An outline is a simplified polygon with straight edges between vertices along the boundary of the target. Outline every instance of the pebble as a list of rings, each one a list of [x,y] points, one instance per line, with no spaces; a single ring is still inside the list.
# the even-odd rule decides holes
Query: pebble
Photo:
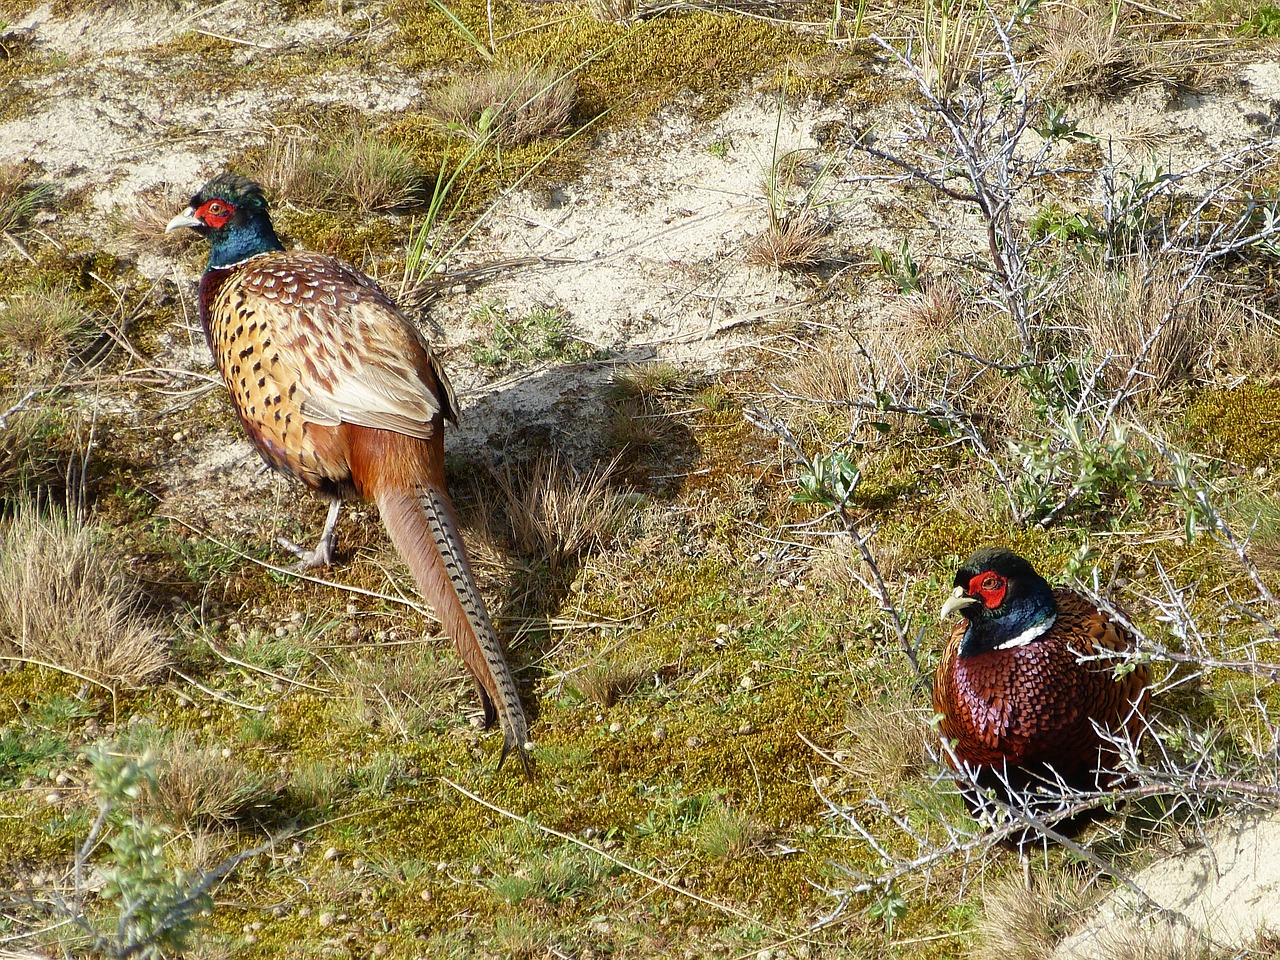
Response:
[[[431,902],[433,898],[432,891],[428,888],[424,888],[420,893],[420,899],[424,902]]]
[[[355,615],[358,611],[357,606],[353,603],[348,603],[345,608],[345,612],[349,615]]]
[[[334,912],[326,911],[319,915],[318,922],[319,926],[326,928],[332,926],[336,920]]]
[[[755,685],[754,680],[748,675],[741,677],[739,685],[743,690],[751,690]]]
[[[309,918],[312,914],[312,909],[308,906],[304,906],[299,909],[298,913],[299,917],[304,918]]]
[[[624,731],[624,725],[618,721],[613,721],[609,727],[609,732],[612,734],[618,734]]]
[[[276,638],[282,638],[288,635],[289,631],[283,626],[281,626],[276,628],[275,633]]]
[[[301,624],[304,620],[304,614],[300,611],[296,611],[290,615],[290,622],[297,624]]]
[[[703,743],[702,739],[696,736],[691,736],[687,739],[686,744],[689,748],[693,748],[695,749],[701,747]]]
[[[48,793],[44,798],[44,802],[49,805],[55,804],[61,801],[62,795],[56,791]]]
[[[379,942],[372,947],[372,955],[376,957],[386,957],[390,952],[390,948],[385,942]]]
[[[335,847],[329,847],[325,852],[323,856],[325,860],[331,862],[337,860],[340,855],[340,851]]]
[[[345,634],[345,638],[350,642],[355,642],[360,640],[361,634],[359,627],[352,625],[347,628]]]
[[[652,737],[655,741],[660,742],[664,741],[667,737],[667,732],[665,727],[659,726],[653,729],[652,733]]]
[[[748,721],[744,721],[738,728],[738,734],[744,736],[753,734],[757,731],[752,723]]]

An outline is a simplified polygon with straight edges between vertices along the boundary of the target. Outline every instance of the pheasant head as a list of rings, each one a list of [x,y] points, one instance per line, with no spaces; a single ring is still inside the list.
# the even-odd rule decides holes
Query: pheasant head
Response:
[[[262,253],[284,249],[276,235],[270,219],[267,201],[259,184],[236,174],[224,172],[210,180],[192,199],[189,208],[168,223],[166,233],[182,227],[190,227],[211,241],[209,268],[230,266]]]
[[[953,592],[942,608],[941,615],[944,620],[958,611],[969,622],[959,651],[961,657],[974,656],[991,650],[1015,648],[1030,643],[1045,634],[1054,623],[1058,614],[1058,606],[1050,586],[1027,561],[1005,548],[991,547],[979,550],[964,563],[956,575]]]

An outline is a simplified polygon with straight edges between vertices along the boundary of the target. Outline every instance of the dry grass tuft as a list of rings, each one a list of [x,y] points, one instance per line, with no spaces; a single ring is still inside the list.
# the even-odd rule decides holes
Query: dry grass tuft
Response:
[[[637,12],[638,6],[637,0],[588,0],[588,7],[594,18],[602,22],[624,24],[630,22]]]
[[[1070,96],[1096,95],[1101,96],[1113,95],[1135,87],[1159,83],[1176,83],[1187,78],[1195,57],[1190,45],[1183,43],[1162,44],[1140,35],[1127,12],[1109,3],[1078,4],[1061,3],[1043,6],[1038,22],[1047,77]]]
[[[1130,923],[1120,923],[1104,931],[1098,946],[1110,960],[1211,960],[1229,955],[1224,952],[1217,952],[1196,932],[1164,920],[1157,922],[1153,929],[1146,925],[1138,927]],[[1241,956],[1246,954],[1237,953],[1232,956]]]
[[[575,468],[557,450],[541,456],[530,465],[502,470],[496,477],[507,501],[507,512],[517,547],[525,555],[542,557],[554,571],[587,550],[606,541],[613,536],[626,510],[626,502],[610,489],[610,481],[618,466],[619,459],[583,472]]]
[[[984,896],[984,910],[977,929],[978,936],[973,953],[974,960],[1047,960],[1061,941],[1079,925],[1086,907],[1096,899],[1096,893],[1083,889],[1080,878],[1066,871],[1057,871],[1039,880],[1031,892],[1026,889],[1021,871],[1007,875],[990,886]]]
[[[156,676],[168,663],[165,635],[141,613],[141,595],[101,533],[74,516],[42,510],[28,502],[19,505],[0,537],[0,653],[49,665],[108,684],[139,685]]]
[[[358,660],[347,682],[359,724],[385,730],[406,740],[411,740],[438,726],[442,719],[454,716],[457,685],[460,675],[455,662],[442,656],[430,645],[420,644],[389,651],[375,651],[368,660]]]
[[[38,285],[8,297],[0,314],[0,356],[17,365],[34,382],[53,376],[84,343],[90,325],[86,309],[66,289]]]
[[[970,312],[969,300],[959,284],[949,278],[944,277],[929,280],[922,291],[905,295],[899,301],[895,312],[907,328],[941,333],[952,329],[968,320]]]
[[[904,321],[863,332],[856,336],[846,335],[808,345],[796,358],[795,365],[780,378],[788,390],[803,398],[837,406],[856,400],[867,400],[882,392],[898,393],[908,386],[917,386],[926,382],[930,367],[942,351],[952,329],[922,322],[921,310],[937,308],[925,295],[911,300]]]
[[[400,209],[421,202],[424,179],[411,151],[371,131],[353,130],[342,134],[299,132],[272,137],[263,173],[264,184],[277,195],[302,205],[324,207],[354,207],[361,213]]]
[[[834,339],[805,345],[803,353],[797,356],[794,365],[780,378],[784,389],[806,400],[837,406],[845,405],[866,395],[869,382],[869,357],[856,340],[843,336]]]
[[[1172,384],[1186,378],[1211,337],[1202,325],[1199,285],[1183,291],[1184,280],[1170,263],[1139,260],[1126,271],[1113,271],[1102,265],[1082,266],[1070,292],[1067,315],[1077,319],[1083,331],[1084,349],[1094,348],[1098,361],[1109,354],[1112,358],[1101,379],[1108,387],[1119,388],[1134,363],[1140,363],[1140,388],[1148,397],[1157,398]]]
[[[1274,382],[1280,374],[1280,323],[1274,317],[1214,290],[1201,301],[1201,327],[1207,331],[1216,331],[1217,335],[1205,343],[1204,372],[1208,378],[1234,379],[1242,377],[1260,383]]]
[[[624,697],[637,689],[655,673],[655,663],[647,658],[637,659],[632,657],[615,655],[591,661],[578,668],[569,680],[569,684],[585,699],[603,708],[611,707]]]
[[[703,851],[721,859],[730,860],[746,855],[768,835],[765,825],[748,814],[730,807],[722,801],[717,801],[706,810],[699,822],[695,838],[697,846]]]
[[[690,375],[666,361],[637,364],[621,369],[615,374],[612,383],[612,392],[620,399],[636,399],[651,401],[674,394],[689,387]]]
[[[175,827],[226,825],[244,817],[251,808],[269,801],[275,794],[265,777],[222,748],[198,745],[190,733],[180,733],[164,739],[155,782],[147,789],[144,800],[160,819]]]
[[[924,744],[932,735],[928,725],[930,712],[905,691],[893,691],[868,702],[854,701],[844,721],[848,744],[845,766],[855,777],[881,791],[888,792],[901,785],[922,777],[928,764]]]
[[[175,210],[181,207],[185,201],[177,201],[178,191],[155,187],[132,196],[112,210],[110,219],[122,247],[127,252],[136,254],[145,251],[155,251],[171,255],[200,243],[200,237],[192,230],[179,230],[165,234],[165,229]]]
[[[443,132],[477,141],[491,141],[503,146],[513,146],[562,135],[567,131],[576,102],[576,87],[571,78],[539,65],[493,65],[478,73],[459,78],[429,94],[426,110],[436,119]]]
[[[757,266],[769,266],[779,270],[811,267],[821,262],[826,256],[828,227],[812,208],[801,207],[778,215],[771,212],[768,228],[749,242],[746,252],[746,263]]]

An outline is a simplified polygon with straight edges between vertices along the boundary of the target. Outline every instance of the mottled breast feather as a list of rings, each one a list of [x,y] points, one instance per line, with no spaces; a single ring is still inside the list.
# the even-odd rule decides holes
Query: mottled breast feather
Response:
[[[440,416],[454,417],[455,403],[451,387],[425,339],[372,280],[349,265],[317,253],[272,251],[222,271],[210,271],[202,283],[201,310],[213,352],[243,425],[269,463],[294,474],[315,489],[348,485],[350,471],[335,429],[344,423],[386,430],[425,440],[440,430]]]
[[[1118,662],[1109,658],[1079,662],[1079,658],[1131,649],[1130,634],[1071,590],[1053,591],[1059,610],[1056,622],[1041,638],[1022,646],[987,651],[971,657],[959,657],[959,650],[968,622],[962,620],[953,630],[938,669],[934,690],[935,711],[943,716],[940,732],[953,742],[957,758],[976,767],[1025,767],[1049,765],[1074,786],[1092,785],[1100,765],[1104,769],[1115,760],[1094,730],[1093,723],[1116,732],[1126,730],[1135,740],[1140,734],[1148,700],[1149,669],[1143,664],[1118,678],[1114,674]]]

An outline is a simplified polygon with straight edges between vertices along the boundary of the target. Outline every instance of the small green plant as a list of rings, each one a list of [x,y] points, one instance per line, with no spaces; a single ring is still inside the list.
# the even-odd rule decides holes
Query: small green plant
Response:
[[[1031,217],[1027,225],[1028,237],[1033,242],[1045,239],[1050,239],[1061,242],[1083,244],[1097,244],[1103,239],[1102,234],[1086,215],[1080,212],[1070,213],[1057,204],[1047,204]]]
[[[1280,8],[1268,4],[1261,7],[1254,12],[1236,28],[1241,35],[1263,38],[1272,38],[1280,36]]]
[[[892,935],[895,923],[906,915],[907,909],[907,902],[895,884],[890,884],[883,892],[881,896],[867,908],[868,915],[882,922],[887,932]]]
[[[535,851],[512,873],[495,876],[488,883],[490,890],[501,899],[510,904],[517,905],[529,900],[539,900],[550,905],[580,898],[601,880],[610,875],[616,868],[600,858],[588,854],[576,847],[560,846],[548,852]]]
[[[77,852],[68,878],[69,889],[49,901],[53,924],[37,903],[29,902],[31,911],[19,918],[7,917],[21,932],[6,942],[47,943],[55,937],[59,954],[152,960],[181,953],[196,930],[202,916],[214,908],[210,890],[244,860],[268,849],[264,846],[236,854],[208,872],[181,869],[170,861],[169,830],[137,812],[137,802],[155,783],[154,758],[148,754],[138,757],[120,753],[103,744],[88,752],[99,807]],[[90,883],[90,867],[95,881]]]
[[[473,319],[488,330],[486,341],[472,345],[472,357],[478,364],[494,368],[504,369],[541,361],[564,363],[580,362],[591,355],[590,347],[574,337],[566,312],[560,308],[547,305],[536,306],[523,316],[517,315],[509,308],[496,302],[490,302],[472,310]]]
[[[640,786],[640,795],[652,799],[653,803],[644,820],[636,824],[633,829],[635,835],[641,837],[685,832],[696,828],[707,814],[721,801],[718,793],[708,793],[685,795],[682,781],[670,785]]]
[[[891,279],[901,294],[918,293],[923,290],[922,268],[913,258],[910,252],[908,239],[903,238],[896,256],[888,250],[875,246],[871,247],[871,254],[885,275]]]
[[[43,205],[54,198],[54,188],[48,184],[36,184],[32,182],[33,167],[19,165],[0,166],[0,234],[20,229],[28,224],[32,215]]]
[[[1129,430],[1123,424],[1113,423],[1103,436],[1096,436],[1085,423],[1065,412],[1044,425],[1046,429],[1034,438],[1011,441],[1009,446],[1022,465],[1020,477],[1014,484],[1014,492],[1025,519],[1046,525],[1070,509],[1100,509],[1107,501],[1122,498],[1135,510],[1141,507],[1139,484],[1152,476],[1147,454],[1134,446]]]
[[[791,499],[798,503],[819,504],[834,508],[848,504],[861,480],[861,471],[844,451],[835,451],[815,457],[809,466],[796,478],[798,488],[792,492]]]
[[[126,814],[127,801],[136,799],[147,785],[154,783],[150,758],[134,759],[114,756],[103,749],[92,761],[102,809],[110,829],[107,841],[108,850],[101,873],[105,884],[101,896],[119,910],[118,937],[126,943],[141,945],[136,952],[143,956],[161,956],[166,950],[182,950],[195,927],[199,913],[213,905],[207,894],[192,896],[189,891],[190,877],[168,865],[165,855],[166,831],[155,823]]]
[[[0,727],[0,789],[14,786],[25,776],[47,777],[54,763],[60,761],[71,753],[70,743],[50,731],[39,731],[11,726]]]

